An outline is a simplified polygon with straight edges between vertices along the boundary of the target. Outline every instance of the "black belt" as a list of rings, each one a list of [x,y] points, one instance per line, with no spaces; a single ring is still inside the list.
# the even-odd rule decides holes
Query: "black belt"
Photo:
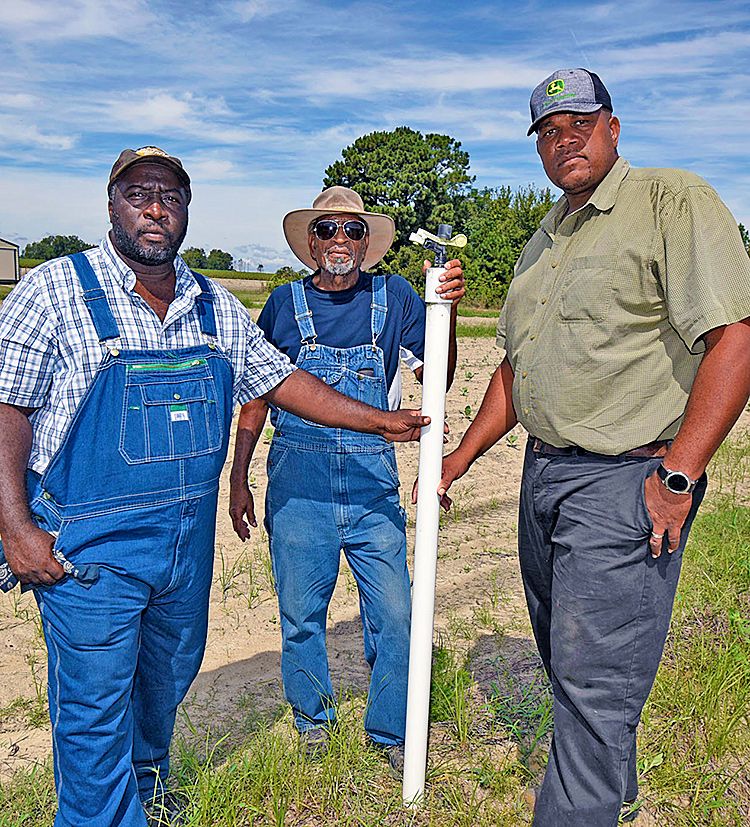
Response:
[[[605,455],[587,450],[577,446],[557,447],[544,442],[540,439],[529,435],[529,441],[533,452],[545,455],[556,456],[585,456],[614,458],[621,457],[625,458],[632,457],[660,457],[665,455],[671,444],[671,440],[657,440],[617,455]]]

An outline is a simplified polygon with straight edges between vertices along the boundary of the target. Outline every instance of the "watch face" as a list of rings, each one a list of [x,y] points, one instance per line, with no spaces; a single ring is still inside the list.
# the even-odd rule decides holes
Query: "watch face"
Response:
[[[666,485],[669,490],[675,493],[685,493],[689,491],[691,484],[690,480],[683,472],[672,472],[667,475],[665,481]]]

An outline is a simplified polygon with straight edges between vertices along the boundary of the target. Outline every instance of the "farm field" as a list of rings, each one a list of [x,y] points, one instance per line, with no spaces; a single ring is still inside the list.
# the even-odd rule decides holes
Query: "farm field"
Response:
[[[190,825],[436,825],[519,825],[531,823],[527,790],[541,775],[549,742],[550,698],[530,633],[516,562],[515,514],[525,436],[520,427],[492,449],[454,489],[454,509],[442,519],[438,576],[432,717],[427,808],[409,815],[400,806],[400,785],[389,776],[384,760],[366,746],[360,725],[369,673],[364,659],[355,583],[344,561],[329,615],[329,646],[334,685],[341,698],[341,722],[326,760],[313,764],[299,754],[289,712],[284,705],[279,674],[279,624],[265,536],[260,530],[244,545],[233,534],[227,510],[229,464],[222,478],[209,638],[205,661],[180,715],[175,746],[175,779],[190,800]],[[734,431],[732,447],[723,450],[714,474],[714,498],[703,511],[689,549],[669,651],[647,711],[641,745],[641,769],[646,806],[637,824],[740,826],[750,821],[750,731],[747,718],[750,699],[750,516],[748,410]],[[45,652],[33,599],[14,592],[0,602],[3,660],[0,676],[0,827],[51,825],[54,811],[45,692]],[[461,338],[455,382],[448,396],[448,417],[454,445],[475,414],[500,354],[489,337]],[[414,510],[408,496],[417,468],[418,446],[398,446],[403,502],[409,514],[409,548],[413,549]],[[258,517],[262,525],[267,438],[262,440],[250,469]],[[419,387],[405,376],[404,404],[419,407]]]

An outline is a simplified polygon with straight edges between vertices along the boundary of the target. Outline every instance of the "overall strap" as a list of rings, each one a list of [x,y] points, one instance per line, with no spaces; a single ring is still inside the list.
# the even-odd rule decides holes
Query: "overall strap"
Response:
[[[196,303],[200,320],[201,332],[205,335],[216,337],[217,331],[214,307],[214,298],[208,281],[205,276],[194,271],[191,271],[202,291],[196,298]]]
[[[386,279],[383,274],[373,275],[372,282],[371,326],[372,341],[374,347],[385,326],[387,311],[387,302]]]
[[[299,331],[302,343],[314,343],[317,336],[313,321],[312,314],[309,308],[305,294],[304,287],[304,279],[294,281],[290,283],[293,299],[295,318]]]
[[[119,337],[120,333],[103,289],[86,255],[82,252],[68,256],[83,288],[83,297],[95,328],[100,342]]]

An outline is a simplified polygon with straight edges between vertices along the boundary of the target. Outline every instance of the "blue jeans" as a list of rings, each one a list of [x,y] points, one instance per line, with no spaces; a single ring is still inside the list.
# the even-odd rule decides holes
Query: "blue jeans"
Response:
[[[405,516],[398,497],[398,479],[392,445],[382,451],[340,453],[324,450],[309,450],[275,441],[269,454],[266,523],[279,602],[282,634],[282,675],[286,697],[293,707],[296,727],[302,731],[334,721],[335,710],[326,649],[326,615],[339,570],[340,550],[344,551],[358,587],[367,661],[372,669],[365,728],[372,741],[386,746],[404,742],[410,623],[410,581],[406,563]]]
[[[78,827],[85,825],[146,825],[140,802],[162,790],[169,771],[169,745],[177,709],[200,667],[205,644],[212,569],[216,495],[125,512],[116,511],[63,524],[57,543],[77,563],[97,562],[101,570],[98,582],[87,591],[69,577],[51,587],[35,589],[49,654],[48,689],[54,753],[54,770],[59,806],[55,827]]]

